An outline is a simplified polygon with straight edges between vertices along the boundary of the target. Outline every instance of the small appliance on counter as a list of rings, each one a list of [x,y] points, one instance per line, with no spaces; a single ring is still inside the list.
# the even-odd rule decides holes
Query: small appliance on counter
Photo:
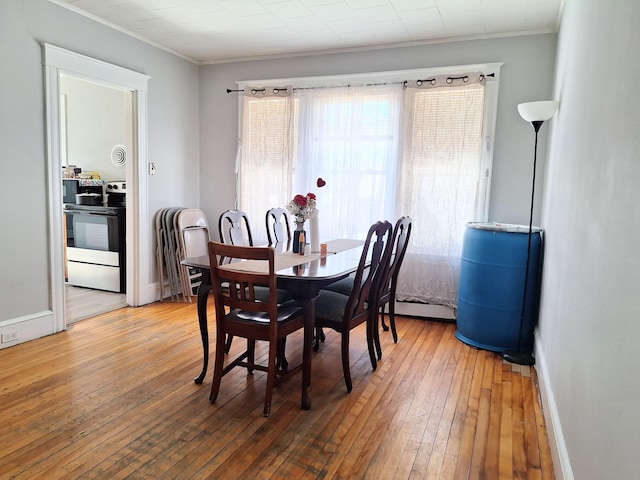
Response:
[[[86,192],[88,193],[79,193],[75,195],[75,199],[76,199],[75,203],[79,205],[102,206],[103,202],[103,198],[101,194],[97,193],[92,193]]]
[[[63,181],[63,204],[74,204],[98,206],[105,204],[107,190],[106,185],[108,183],[102,180],[90,179],[68,179],[66,177]]]

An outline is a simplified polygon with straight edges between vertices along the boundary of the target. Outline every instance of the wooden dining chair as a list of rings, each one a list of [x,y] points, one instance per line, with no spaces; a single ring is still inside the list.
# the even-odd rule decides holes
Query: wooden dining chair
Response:
[[[278,304],[274,263],[275,251],[273,247],[248,247],[229,245],[210,241],[208,246],[216,313],[216,346],[213,381],[211,391],[210,400],[213,404],[218,396],[222,377],[238,366],[245,367],[251,375],[254,369],[267,372],[267,381],[263,412],[265,416],[269,416],[274,387],[284,379],[299,371],[310,362],[310,358],[304,358],[301,364],[291,369],[277,369],[278,349],[285,337],[304,327],[304,316],[300,307],[292,303],[285,306]],[[219,265],[219,258],[230,258],[265,262],[265,273],[260,273],[230,269],[228,265]],[[226,335],[247,338],[247,349],[225,366],[224,362],[226,349],[225,340]],[[257,364],[255,360],[255,345],[257,340],[268,342],[269,346],[267,365]],[[266,300],[258,300],[255,291],[256,287],[268,285],[269,295]]]
[[[238,210],[227,210],[220,215],[218,224],[219,226],[219,234],[221,243],[237,246],[253,246],[253,240],[248,216],[245,212]],[[265,286],[256,286],[254,290],[259,300],[266,300],[269,296],[269,289]],[[278,303],[284,303],[292,299],[291,295],[287,292],[282,290],[278,290]],[[278,357],[278,366],[286,367],[288,364],[284,353]],[[233,339],[233,335],[228,335],[226,342],[226,352],[230,350]],[[231,257],[221,257],[219,262],[226,263],[239,260]],[[282,350],[284,349],[284,340]]]
[[[403,216],[397,221],[393,231],[392,242],[393,246],[384,277],[380,282],[380,292],[378,295],[378,300],[380,319],[383,330],[388,331],[389,329],[384,320],[384,315],[385,305],[389,303],[389,320],[391,327],[394,343],[398,341],[397,331],[395,323],[395,301],[396,295],[398,274],[405,256],[410,236],[412,225],[412,219],[407,216]],[[354,276],[350,276],[326,287],[326,289],[345,295],[349,295],[353,287]],[[378,360],[381,359],[382,354],[378,331],[377,322],[373,329],[375,346]]]
[[[343,372],[347,391],[352,392],[352,382],[350,373],[349,346],[350,331],[362,323],[366,323],[366,334],[372,368],[376,369],[377,363],[373,345],[374,339],[372,328],[376,323],[377,313],[377,297],[379,281],[391,252],[392,226],[388,221],[374,223],[371,227],[367,235],[359,263],[349,295],[345,295],[329,290],[321,290],[315,300],[316,312],[315,327],[320,328],[331,328],[341,334],[341,345]],[[316,342],[313,348],[317,351],[320,343]],[[369,266],[366,260],[370,260]]]
[[[394,246],[392,252],[386,272],[380,283],[380,291],[378,295],[378,304],[380,311],[381,322],[383,330],[388,331],[389,327],[384,323],[384,315],[385,305],[389,303],[389,321],[394,341],[397,344],[398,338],[395,321],[395,303],[398,275],[404,259],[409,242],[412,226],[412,219],[408,216],[403,216],[397,221],[393,231],[392,241]],[[378,359],[381,359],[381,354],[379,338],[375,338],[378,351]],[[377,336],[378,330],[376,325],[374,332]]]
[[[227,210],[220,215],[218,223],[220,240],[222,243],[239,246],[253,246],[253,240],[250,227],[249,218],[245,212],[238,210]]]
[[[282,208],[271,208],[266,213],[265,221],[268,241],[268,245],[273,246],[278,245],[280,251],[286,251],[290,250],[292,237],[290,224],[287,211]]]

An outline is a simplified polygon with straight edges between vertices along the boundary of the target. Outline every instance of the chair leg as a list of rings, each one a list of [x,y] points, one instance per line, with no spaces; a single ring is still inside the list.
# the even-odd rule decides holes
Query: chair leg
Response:
[[[379,329],[377,323],[377,316],[375,316],[375,322],[372,329],[372,333],[375,346],[378,360],[381,360],[382,356],[382,352],[380,340]]]
[[[278,349],[276,361],[276,370],[287,370],[288,366],[288,362],[285,355],[286,349],[286,337],[282,337],[278,342]]]
[[[224,335],[217,334],[214,366],[214,371],[210,397],[209,399],[211,403],[215,403],[218,395],[221,383],[221,379],[223,375],[225,348]]]
[[[393,337],[394,341],[394,343],[398,343],[398,338],[395,321],[395,299],[393,295],[391,299],[389,302],[389,319]]]
[[[233,338],[233,335],[227,335],[227,338],[224,351],[228,354],[230,350]]]
[[[388,331],[389,329],[389,328],[385,322],[384,317],[384,303],[381,307],[380,305],[380,312],[381,324],[384,331]]]
[[[313,340],[313,351],[317,352],[318,351],[319,351],[320,342],[324,343],[326,338],[322,327],[316,327],[315,329],[316,333],[315,337]]]
[[[270,342],[269,349],[267,373],[267,380],[264,404],[263,413],[264,417],[268,417],[270,413],[272,398],[276,380],[276,365],[280,341],[275,342]]]
[[[255,362],[255,340],[251,339],[247,339],[247,363],[252,366]],[[251,367],[247,367],[248,373],[252,374],[254,369],[250,366]]]
[[[348,331],[342,333],[342,341],[341,345],[342,355],[343,373],[347,390],[347,392],[352,392],[352,382],[350,373],[349,356],[349,329]]]
[[[377,365],[376,354],[376,350],[379,350],[377,343],[374,350],[375,337],[376,337],[374,330],[377,330],[377,311],[370,311],[370,315],[366,322],[366,332],[368,351],[369,353],[372,370],[376,371]]]

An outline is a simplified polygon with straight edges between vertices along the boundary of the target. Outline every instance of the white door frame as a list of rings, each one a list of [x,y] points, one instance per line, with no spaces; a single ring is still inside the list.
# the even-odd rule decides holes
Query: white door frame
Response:
[[[127,268],[127,303],[133,307],[147,302],[142,287],[150,284],[148,262],[141,246],[150,245],[147,197],[147,87],[149,76],[44,43],[48,164],[50,264],[51,303],[55,333],[66,329],[64,285],[64,275],[62,193],[62,173],[60,105],[60,95],[59,80],[62,73],[133,93],[133,142],[131,160],[126,163],[127,191],[127,210],[126,221],[127,237],[126,246]]]

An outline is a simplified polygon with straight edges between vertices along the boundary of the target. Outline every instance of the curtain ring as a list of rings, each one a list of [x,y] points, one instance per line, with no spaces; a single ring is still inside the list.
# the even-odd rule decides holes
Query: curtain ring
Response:
[[[273,91],[274,94],[277,95],[279,94],[280,90],[278,88],[274,88]]]
[[[417,86],[422,86],[422,80],[417,80],[416,83]]]
[[[256,89],[252,89],[251,92],[252,95],[256,95],[258,91]]]
[[[450,77],[447,77],[446,82],[447,84],[451,84],[453,81],[454,80]]]
[[[479,79],[480,81],[484,81],[485,77],[484,74],[480,74]]]
[[[434,86],[436,83],[436,79],[434,78],[430,80],[432,86]]]
[[[466,83],[467,83],[469,79],[468,75],[465,75],[463,78],[463,82]]]

